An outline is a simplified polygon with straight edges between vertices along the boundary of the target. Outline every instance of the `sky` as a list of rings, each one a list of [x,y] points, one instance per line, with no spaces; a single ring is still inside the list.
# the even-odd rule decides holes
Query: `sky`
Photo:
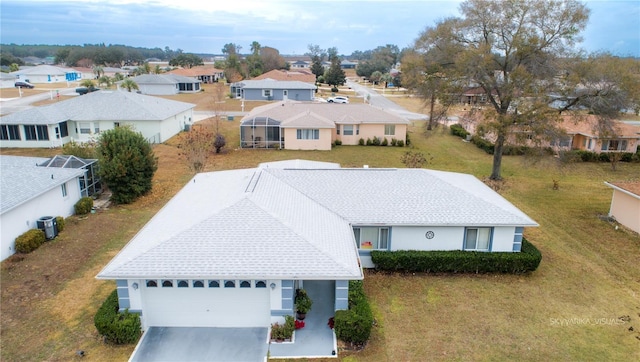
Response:
[[[397,45],[400,49],[411,46],[424,29],[447,17],[460,16],[458,9],[462,0],[352,0],[141,0],[0,0],[0,44],[46,44],[50,45],[119,44],[136,47],[181,49],[186,53],[221,54],[223,46],[228,43],[240,44],[242,53],[248,53],[252,41],[278,49],[282,55],[302,55],[308,51],[308,44],[318,45],[322,49],[336,47],[339,54],[348,55],[357,50],[365,51],[389,44]],[[582,34],[584,39],[578,46],[588,52],[607,51],[616,55],[640,57],[640,0],[585,0],[591,13],[587,27]]]

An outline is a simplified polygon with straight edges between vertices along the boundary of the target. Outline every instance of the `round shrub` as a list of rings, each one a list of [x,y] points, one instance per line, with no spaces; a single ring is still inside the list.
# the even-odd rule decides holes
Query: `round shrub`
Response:
[[[365,142],[363,138],[360,138],[358,142],[358,143],[360,146],[364,146],[365,144]]]
[[[397,140],[397,144],[396,142],[397,147],[404,147],[404,141],[402,140]]]
[[[60,216],[58,216],[54,219],[56,219],[56,223],[58,232],[62,232],[64,230],[65,226],[65,221],[64,217]]]
[[[93,207],[93,199],[90,197],[82,197],[74,206],[75,214],[78,215],[84,215],[89,213]]]
[[[130,313],[126,310],[119,314],[119,308],[117,290],[114,290],[107,298],[94,316],[94,324],[99,333],[109,342],[116,344],[128,344],[135,343],[139,338],[141,334],[141,324],[139,315],[134,313]]]
[[[15,243],[15,250],[20,253],[29,253],[41,246],[45,241],[46,239],[44,231],[39,229],[30,229],[16,238]]]

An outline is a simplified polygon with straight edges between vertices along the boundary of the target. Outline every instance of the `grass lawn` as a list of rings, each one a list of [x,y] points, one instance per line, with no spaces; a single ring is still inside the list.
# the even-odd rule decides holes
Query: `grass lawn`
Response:
[[[526,229],[525,236],[541,250],[543,259],[539,269],[528,275],[409,275],[366,272],[365,287],[377,319],[370,343],[361,351],[340,351],[343,361],[508,360],[529,361],[588,360],[601,361],[640,360],[640,237],[599,218],[608,212],[612,193],[603,181],[640,180],[640,164],[621,163],[614,173],[608,164],[562,164],[553,158],[504,157],[502,174],[506,181],[498,185],[500,193],[538,222],[541,227]],[[58,238],[30,254],[3,261],[1,271],[1,361],[74,361],[76,349],[84,349],[88,361],[126,361],[135,346],[109,346],[101,341],[93,325],[93,315],[105,298],[115,287],[115,283],[95,280],[95,275],[184,184],[191,175],[177,148],[180,142],[180,134],[166,143],[153,147],[160,161],[152,193],[130,205],[116,206],[85,217],[70,217],[67,228]],[[409,148],[340,146],[328,151],[239,150],[239,120],[237,116],[233,122],[221,121],[220,126],[227,138],[228,146],[224,154],[212,155],[207,166],[207,171],[253,167],[261,162],[296,158],[336,162],[346,167],[403,167],[399,157]],[[432,156],[429,168],[470,173],[483,180],[490,174],[492,156],[438,128],[429,134],[423,134],[423,123],[414,122],[410,134],[413,150]],[[3,150],[2,154],[53,155],[55,150]],[[413,111],[420,111],[419,100],[403,99],[401,104]],[[199,101],[183,99],[207,107],[206,91]],[[212,120],[204,120],[197,127],[212,126]],[[559,180],[559,190],[553,190],[553,180]]]

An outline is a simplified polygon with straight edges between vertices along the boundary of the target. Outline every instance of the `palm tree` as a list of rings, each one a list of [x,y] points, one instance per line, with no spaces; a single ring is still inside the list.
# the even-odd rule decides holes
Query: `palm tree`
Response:
[[[105,85],[107,88],[110,87],[112,80],[107,76],[101,76],[98,80],[98,84],[101,85]]]
[[[99,79],[104,73],[104,71],[103,67],[99,66],[94,66],[93,69],[93,73],[96,74],[96,79]]]
[[[131,89],[139,90],[137,83],[130,79],[125,79],[120,83],[120,87],[126,89],[130,92],[133,90]]]
[[[80,85],[81,87],[85,87],[89,89],[95,88],[95,85],[93,81],[94,80],[86,79],[82,81],[81,80]]]

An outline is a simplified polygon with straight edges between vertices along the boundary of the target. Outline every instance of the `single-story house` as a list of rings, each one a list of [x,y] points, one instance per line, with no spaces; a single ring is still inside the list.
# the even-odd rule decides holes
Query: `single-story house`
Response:
[[[16,80],[25,81],[34,84],[61,83],[73,81],[80,81],[82,78],[82,73],[73,69],[54,66],[52,65],[37,65],[39,66],[27,67],[23,67],[17,71],[11,72],[11,75],[16,76]]]
[[[205,66],[197,66],[190,68],[181,68],[172,70],[166,73],[171,74],[197,79],[206,84],[211,83],[218,82],[219,80],[224,78],[224,70],[216,68],[212,66]]]
[[[113,77],[117,74],[120,74],[126,77],[130,74],[130,71],[126,69],[111,67],[102,67],[102,76]],[[86,67],[74,67],[72,68],[81,74],[81,79],[92,79],[97,80],[98,78],[97,74],[94,72],[94,68]]]
[[[7,73],[1,72],[0,73],[0,88],[14,88],[16,80],[17,81],[18,80],[16,75],[12,75]]]
[[[149,95],[172,95],[180,93],[196,93],[201,91],[201,81],[197,79],[173,74],[146,74],[129,78],[137,84],[141,93]],[[121,81],[116,83],[119,89]]]
[[[345,60],[341,60],[341,65],[340,63],[341,69],[354,69],[357,67],[358,63],[344,59]]]
[[[239,98],[244,100],[271,101],[293,100],[298,101],[312,101],[317,88],[314,84],[298,81],[279,81],[271,79],[264,79],[262,80],[245,80],[231,84],[230,89],[231,93],[235,98]]]
[[[636,153],[640,148],[640,126],[629,124],[615,120],[607,122],[600,122],[596,116],[590,116],[577,118],[570,116],[565,116],[559,127],[566,131],[567,137],[558,140],[553,144],[556,146],[578,150],[585,150],[598,153],[605,152],[627,152]]]
[[[82,196],[81,181],[86,175],[85,168],[52,167],[41,166],[51,160],[46,158],[0,155],[0,229],[1,237],[0,260],[4,260],[15,253],[15,239],[23,233],[27,231],[38,227],[37,222],[44,217],[68,217],[74,213],[74,205]]]
[[[110,91],[102,90],[44,106],[31,108],[0,117],[0,147],[41,148],[58,147],[70,141],[83,142],[92,140],[102,131],[125,125],[129,125],[139,132],[151,143],[162,143],[192,124],[194,104],[170,100],[124,91]]]
[[[302,150],[330,150],[332,143],[338,140],[344,145],[357,145],[361,139],[365,140],[374,138],[385,139],[390,143],[393,139],[405,141],[409,121],[385,110],[366,104],[342,104],[283,101],[254,108],[250,113],[242,118],[240,128],[240,134],[241,148],[278,148]]]
[[[612,199],[609,214],[609,216],[614,218],[619,223],[635,232],[640,234],[640,182],[605,182],[605,184],[613,189]]]
[[[301,69],[310,68],[311,64],[311,61],[307,60],[299,59],[290,59],[286,61],[290,64],[290,68]]]
[[[299,81],[316,85],[315,84],[316,80],[316,76],[308,70],[297,70],[291,71],[274,69],[259,76],[251,79],[254,80],[259,80],[270,79],[278,81]]]
[[[194,176],[133,238],[97,275],[97,279],[116,280],[120,309],[141,314],[143,329],[155,327],[265,327],[294,313],[294,292],[310,281],[321,281],[331,286],[328,301],[334,311],[348,308],[348,281],[364,279],[362,268],[373,267],[370,256],[372,250],[462,250],[492,252],[520,252],[524,228],[539,226],[531,218],[472,175],[424,169],[340,168],[338,164],[292,160],[263,164],[255,168],[200,173]]]

